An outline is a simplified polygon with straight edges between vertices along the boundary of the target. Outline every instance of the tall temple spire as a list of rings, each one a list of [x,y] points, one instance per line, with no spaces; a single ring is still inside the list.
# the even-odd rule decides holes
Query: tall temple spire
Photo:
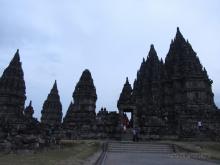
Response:
[[[25,91],[26,89],[25,84],[23,71],[19,55],[19,51],[17,50],[9,65],[4,71],[1,78],[0,79],[0,117],[4,117],[8,119],[9,120],[13,120],[14,118],[18,118],[22,116],[23,116],[24,107],[25,99],[26,101]]]
[[[202,68],[203,68],[197,56],[189,42],[185,40],[183,36],[180,32],[179,28],[177,28],[177,32],[173,43],[170,44],[170,48],[165,60],[166,72],[167,70],[168,76],[174,76],[172,75],[179,76],[193,76],[196,74],[202,74]]]
[[[153,44],[151,44],[150,48],[146,62],[146,63],[151,66],[148,67],[151,67],[158,64],[159,60],[158,55],[157,57],[157,53],[155,49]]]
[[[63,122],[64,124],[69,123],[71,122],[74,117],[74,113],[73,115],[72,111],[74,108],[74,106],[72,105],[74,105],[72,101],[71,101],[68,107],[65,117],[63,118]]]
[[[53,86],[48,96],[43,105],[43,108],[41,112],[42,114],[41,121],[42,123],[52,127],[56,127],[61,125],[62,115],[62,105],[60,101],[60,97],[58,92],[57,85],[56,81],[55,81]]]
[[[183,36],[180,31],[179,27],[177,27],[177,30],[176,35],[174,39],[174,43],[176,41],[182,42],[186,42],[185,38]]]
[[[51,90],[51,93],[58,94],[57,81],[55,80],[54,84]]]
[[[73,93],[74,102],[76,102],[76,103],[82,100],[80,99],[84,97],[86,97],[84,96],[89,95],[94,98],[93,99],[96,103],[97,98],[96,91],[90,71],[87,69],[85,70],[84,70],[82,74],[78,83],[77,84]]]
[[[19,50],[18,48],[13,58],[10,63],[10,65],[12,65],[19,64],[20,60]]]
[[[150,45],[150,50],[148,54],[148,57],[151,58],[158,58],[156,51],[153,44]]]
[[[170,99],[170,102],[174,105],[172,106],[183,104],[181,105],[193,104],[196,110],[201,110],[202,113],[203,109],[201,104],[205,104],[211,107],[206,109],[213,109],[214,105],[213,96],[211,88],[211,80],[210,82],[208,76],[205,72],[196,53],[193,49],[191,45],[188,40],[186,41],[180,32],[179,28],[177,28],[177,32],[174,41],[170,44],[170,48],[166,57],[165,62],[165,71],[167,78],[175,86],[165,86],[170,88],[173,96],[177,95],[182,96],[182,98],[178,97]],[[165,99],[170,98],[170,95],[165,95]],[[185,106],[183,109],[187,109]]]
[[[17,50],[15,54],[14,55],[14,56],[10,62],[9,66],[4,70],[6,71],[4,71],[2,76],[4,77],[5,75],[8,76],[11,74],[14,74],[11,76],[16,76],[20,78],[21,79],[23,79],[23,72],[22,65],[20,61],[20,59],[19,50]],[[13,73],[12,71],[13,69]]]
[[[132,88],[130,83],[129,82],[128,78],[127,76],[126,81],[123,88],[118,101],[118,106],[120,104],[124,104],[128,103],[132,101],[131,98],[132,100]]]
[[[95,124],[96,120],[96,111],[95,113],[96,106],[96,102],[97,98],[96,89],[93,82],[92,76],[89,70],[87,69],[85,70],[84,70],[77,84],[73,93],[73,104],[71,103],[65,116],[63,124],[65,129],[74,134],[79,134],[83,132],[91,133]]]
[[[84,97],[89,96],[90,96],[94,103],[95,101],[96,103],[97,98],[96,89],[94,85],[93,80],[91,74],[91,72],[87,69],[85,70],[84,70],[81,76],[79,81],[76,86],[74,91],[73,94],[74,103],[76,103],[77,105],[77,103],[82,101]]]
[[[127,76],[126,79],[126,84],[129,84],[129,80]]]

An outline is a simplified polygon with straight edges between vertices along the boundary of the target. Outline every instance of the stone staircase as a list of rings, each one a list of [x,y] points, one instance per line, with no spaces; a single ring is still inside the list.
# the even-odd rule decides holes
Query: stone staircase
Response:
[[[153,143],[147,142],[149,143],[139,142],[130,142],[126,141],[128,142],[109,142],[107,151],[110,152],[119,152],[140,153],[162,153],[167,154],[175,152],[172,146],[168,144],[159,143],[151,142]]]
[[[127,129],[125,133],[122,133],[121,138],[123,141],[132,141],[133,137],[132,128],[128,128],[130,129]]]

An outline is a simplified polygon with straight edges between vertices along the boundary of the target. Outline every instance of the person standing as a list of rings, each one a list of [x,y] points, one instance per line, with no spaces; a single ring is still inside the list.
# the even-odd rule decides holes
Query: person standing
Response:
[[[139,139],[139,131],[140,133],[139,128],[135,127],[136,133],[136,140],[138,143]]]
[[[135,142],[137,139],[137,133],[135,128],[134,127],[132,131],[133,135],[133,141]]]

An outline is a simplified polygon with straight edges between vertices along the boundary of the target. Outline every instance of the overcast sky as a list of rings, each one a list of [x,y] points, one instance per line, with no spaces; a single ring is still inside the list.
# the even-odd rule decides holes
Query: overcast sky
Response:
[[[127,75],[132,85],[135,78],[143,57],[146,57],[150,47],[150,43],[154,45],[159,57],[164,59],[168,51],[171,40],[175,35],[177,26],[179,26],[184,37],[189,40],[200,59],[201,63],[205,66],[211,79],[214,81],[213,88],[217,105],[220,106],[220,80],[219,76],[220,70],[220,0],[214,0],[141,0],[42,0],[0,0],[0,75],[6,67],[7,67],[17,48],[19,47],[26,85],[26,93],[27,97],[26,104],[32,99],[35,112],[35,116],[39,118],[43,104],[56,78],[63,108],[64,116],[72,98],[72,94],[83,70],[87,68],[91,71],[97,91],[98,98],[96,112],[104,105],[108,110],[113,111],[117,110],[117,101],[124,83]]]

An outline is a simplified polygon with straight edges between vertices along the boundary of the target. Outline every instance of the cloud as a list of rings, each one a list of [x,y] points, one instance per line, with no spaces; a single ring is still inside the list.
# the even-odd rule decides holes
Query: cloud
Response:
[[[72,93],[77,82],[83,70],[86,68],[90,69],[97,89],[98,98],[97,105],[97,111],[102,106],[106,106],[108,110],[117,110],[117,100],[125,81],[125,77],[129,77],[132,84],[143,57],[146,57],[149,50],[149,45],[153,43],[157,51],[159,57],[165,58],[168,51],[170,42],[175,34],[176,27],[180,26],[181,31],[186,38],[188,38],[194,49],[197,53],[203,65],[206,67],[211,79],[214,81],[213,88],[217,105],[219,105],[220,80],[218,77],[219,70],[218,63],[220,49],[219,45],[220,41],[220,23],[218,17],[220,13],[220,2],[216,0],[208,1],[202,1],[198,0],[192,1],[188,0],[184,1],[168,0],[169,1],[157,0],[153,1],[147,0],[108,0],[104,1],[98,0],[91,1],[87,0],[66,1],[52,0],[45,0],[31,1],[25,0],[15,1],[1,0],[0,5],[0,73],[7,66],[17,48],[20,48],[20,52],[24,70],[27,89],[27,101],[32,99],[35,110],[35,116],[40,117],[40,112],[44,101],[53,84],[54,80],[57,79],[63,108],[64,115],[72,98]]]

